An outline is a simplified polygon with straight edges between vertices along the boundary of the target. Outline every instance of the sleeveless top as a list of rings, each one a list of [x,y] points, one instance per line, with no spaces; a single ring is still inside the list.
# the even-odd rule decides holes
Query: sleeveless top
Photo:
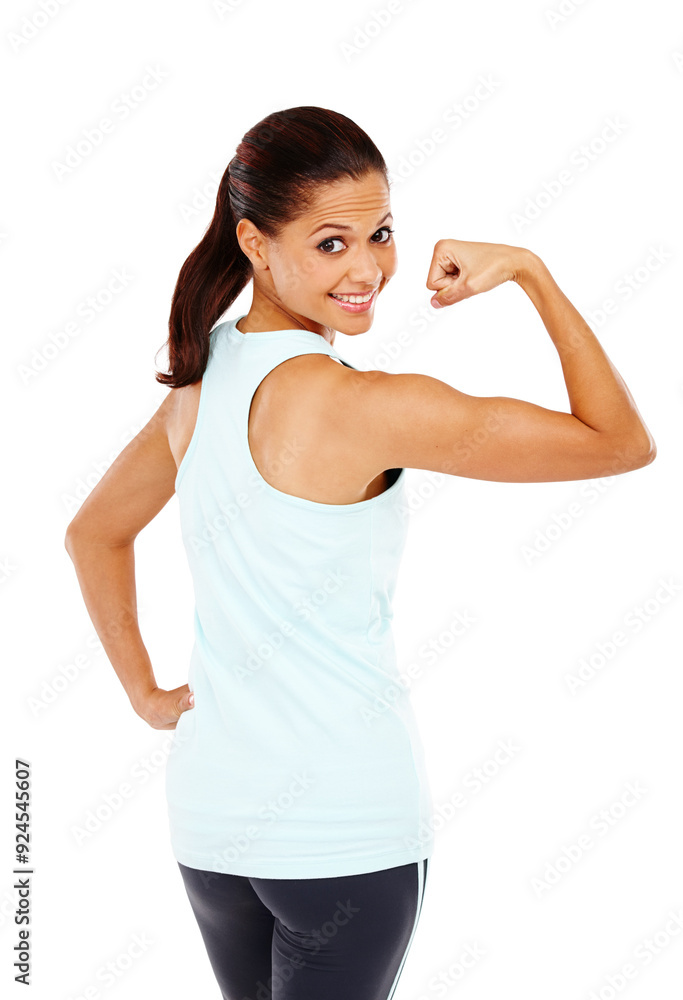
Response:
[[[210,333],[209,361],[202,380],[196,425],[176,478],[181,530],[195,590],[194,639],[187,677],[196,703],[180,717],[173,732],[165,779],[171,846],[176,860],[191,868],[263,878],[310,878],[360,874],[418,861],[432,855],[432,804],[422,745],[406,686],[400,682],[391,627],[393,594],[409,521],[404,489],[405,469],[395,469],[393,484],[381,495],[351,504],[324,504],[277,490],[259,474],[247,442],[248,416],[252,397],[263,378],[282,361],[304,354],[325,354],[351,368],[320,335],[304,329],[241,333],[235,326],[242,316],[219,324]],[[283,451],[282,462],[300,446],[295,436]]]

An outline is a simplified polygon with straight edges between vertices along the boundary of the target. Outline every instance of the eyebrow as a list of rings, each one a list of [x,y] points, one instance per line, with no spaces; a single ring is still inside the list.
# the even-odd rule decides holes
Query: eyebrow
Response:
[[[351,230],[352,227],[346,225],[335,223],[324,223],[309,234],[309,237],[321,230],[327,228],[334,228],[340,230]],[[388,212],[377,224],[378,227],[390,217],[393,219],[392,213]]]

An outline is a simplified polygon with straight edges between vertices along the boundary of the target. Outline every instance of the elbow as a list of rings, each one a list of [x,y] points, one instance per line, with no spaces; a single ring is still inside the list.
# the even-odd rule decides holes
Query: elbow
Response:
[[[655,447],[638,458],[633,459],[625,471],[634,471],[644,467],[652,463],[656,456],[656,449]]]
[[[655,459],[657,455],[657,450],[656,445],[653,440],[650,448],[644,453],[642,459],[636,467],[639,468],[646,466],[652,463]]]
[[[618,446],[613,453],[616,462],[621,466],[620,471],[633,471],[651,464],[657,456],[657,448],[653,437],[645,427],[645,434],[641,433],[638,437],[632,437]]]
[[[79,515],[76,515],[68,525],[64,537],[64,546],[72,561],[75,561],[77,555],[82,549],[87,540],[86,533],[82,519],[79,519]]]
[[[78,528],[74,518],[67,527],[64,538],[64,546],[72,561],[74,561],[75,555],[76,542],[78,534]]]
[[[657,447],[653,437],[648,432],[648,444],[647,448],[645,452],[645,464],[647,465],[653,462],[657,455]]]
[[[102,529],[85,520],[78,515],[68,524],[64,538],[64,547],[73,561],[83,555],[87,556],[93,550],[126,548],[133,545],[136,535],[118,536],[112,536],[111,531],[104,533]]]
[[[655,460],[657,453],[656,443],[653,437],[647,428],[643,425],[643,429],[645,436],[640,446],[641,453],[639,462],[636,468],[640,468],[650,464]]]

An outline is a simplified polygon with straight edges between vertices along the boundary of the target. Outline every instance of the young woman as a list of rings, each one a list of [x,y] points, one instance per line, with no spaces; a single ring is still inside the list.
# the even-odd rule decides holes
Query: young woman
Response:
[[[560,357],[572,412],[557,411],[511,397],[473,397],[432,376],[358,370],[337,354],[336,333],[359,338],[371,328],[378,298],[397,269],[386,164],[368,135],[344,115],[316,107],[298,107],[271,114],[247,132],[223,176],[211,225],[180,271],[170,314],[169,372],[155,377],[172,389],[149,423],[122,452],[69,525],[66,540],[90,616],[136,713],[155,729],[175,731],[165,774],[172,848],[222,994],[231,1000],[388,1000],[393,994],[418,922],[432,844],[428,836],[432,806],[420,740],[407,694],[396,697],[398,675],[391,629],[393,592],[406,533],[404,480],[407,467],[507,483],[576,480],[628,472],[653,462],[656,446],[624,382],[592,332],[536,254],[523,247],[442,239],[435,246],[427,281],[434,307],[446,306],[513,280],[530,296]],[[159,687],[137,625],[133,541],[176,492],[195,592],[195,637],[187,683],[168,691]],[[254,297],[248,313],[217,322],[251,279]]]

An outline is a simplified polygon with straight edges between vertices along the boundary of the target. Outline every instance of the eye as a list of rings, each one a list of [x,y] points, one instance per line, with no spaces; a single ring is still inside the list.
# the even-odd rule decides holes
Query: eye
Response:
[[[373,237],[373,242],[381,244],[389,243],[391,239],[391,235],[395,230],[385,226],[378,230]],[[334,238],[328,238],[320,243],[317,248],[327,255],[334,255],[340,251],[330,251],[323,249],[324,247],[334,243],[345,243],[339,236]],[[386,239],[380,240],[374,240],[374,236],[384,232],[387,234]]]
[[[377,231],[379,233],[386,232],[387,236],[386,240],[377,241],[381,243],[386,243],[390,242],[391,238],[391,233],[392,235],[395,230],[386,226],[381,228],[381,229]]]
[[[339,238],[328,238],[318,245],[318,249],[324,250],[323,253],[326,253],[331,256],[331,252],[322,249],[327,245],[332,244],[337,242],[342,243],[344,242]],[[339,251],[334,251],[335,253]]]

